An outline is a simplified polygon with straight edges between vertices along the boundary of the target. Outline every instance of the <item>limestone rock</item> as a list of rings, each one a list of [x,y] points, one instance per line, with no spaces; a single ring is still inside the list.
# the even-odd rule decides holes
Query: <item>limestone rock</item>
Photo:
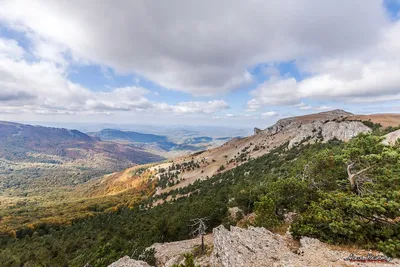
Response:
[[[258,134],[258,133],[262,132],[262,130],[256,127],[254,129],[254,134]]]
[[[267,137],[273,137],[281,135],[285,135],[289,137],[289,148],[306,140],[309,142],[322,141],[328,141],[335,138],[343,141],[347,141],[360,133],[364,133],[372,130],[360,121],[350,121],[345,119],[354,115],[339,109],[331,111],[297,117],[292,117],[279,120],[276,124],[261,131],[257,131],[258,135],[263,134]]]
[[[375,251],[369,251],[352,248],[345,248],[335,247],[325,244],[314,238],[304,237],[298,241],[293,239],[290,234],[283,236],[273,233],[262,227],[250,227],[246,229],[231,226],[230,231],[222,226],[213,229],[213,236],[207,235],[205,239],[207,249],[206,254],[196,258],[195,263],[200,266],[221,267],[266,267],[270,266],[275,267],[322,267],[329,266],[333,267],[354,266],[370,267],[375,266],[383,267],[400,266],[400,259],[394,259],[388,263],[369,263],[351,262],[344,260],[351,254],[364,257],[370,253],[374,255],[382,254]],[[157,266],[170,267],[174,264],[178,264],[184,261],[183,254],[188,253],[194,253],[199,244],[200,238],[194,239],[153,245],[156,251]],[[133,260],[128,257],[124,257],[108,267],[149,267],[147,263]]]
[[[243,218],[244,214],[242,210],[240,208],[236,207],[232,207],[228,209],[229,217],[230,219],[235,220],[236,220],[241,217]]]
[[[183,255],[186,253],[193,253],[201,245],[201,241],[200,237],[192,239],[167,243],[157,243],[150,246],[155,249],[156,253],[155,255],[157,262],[157,266],[170,267],[175,264],[181,263],[184,259]],[[204,240],[206,248],[212,248],[212,237],[213,236],[209,235],[204,236]],[[201,262],[201,266],[206,265],[203,259],[197,259],[197,263]]]
[[[338,266],[396,266],[400,264],[400,261],[396,259],[389,263],[362,263],[345,261],[344,259],[352,253],[359,255],[367,255],[369,251],[360,250],[349,252],[344,249],[336,250],[314,238],[302,237],[297,248],[293,250],[293,243],[297,243],[289,236],[284,237],[269,231],[264,228],[250,227],[247,229],[243,229],[236,227],[232,227],[230,232],[221,225],[213,230],[214,240],[214,249],[210,260],[211,266],[220,267],[259,267],[263,266],[285,267],[306,266],[311,267]],[[371,252],[376,255],[378,252]]]
[[[109,265],[108,267],[151,267],[150,265],[143,261],[134,260],[129,257],[130,256],[126,256]]]
[[[347,141],[359,134],[369,132],[372,130],[361,122],[355,121],[330,121],[326,122],[318,121],[306,124],[303,124],[293,131],[294,138],[289,142],[289,148],[299,143],[303,140],[307,139],[325,141],[331,140],[336,138],[337,140]]]
[[[383,144],[388,145],[394,145],[399,138],[400,140],[400,130],[398,130],[393,132],[392,132],[384,136],[384,140],[382,142]]]
[[[274,234],[264,228],[255,227],[251,227],[247,229],[243,229],[236,227],[231,227],[231,231],[229,231],[222,226],[213,229],[214,243],[214,249],[211,258],[212,266],[232,267],[235,266],[252,266],[256,267],[267,266],[291,266],[289,264],[290,260],[294,255],[286,245],[283,237]]]

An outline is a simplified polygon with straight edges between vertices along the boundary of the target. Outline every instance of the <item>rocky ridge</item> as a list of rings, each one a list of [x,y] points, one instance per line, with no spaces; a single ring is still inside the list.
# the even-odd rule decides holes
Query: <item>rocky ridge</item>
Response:
[[[269,266],[278,267],[289,267],[306,266],[310,267],[341,266],[380,266],[384,267],[389,266],[398,266],[400,260],[396,259],[389,262],[373,263],[368,263],[352,262],[344,259],[351,254],[358,256],[366,256],[370,253],[373,255],[383,255],[373,251],[368,251],[351,248],[346,248],[334,247],[323,243],[316,239],[305,237],[301,238],[299,242],[293,239],[288,233],[284,236],[273,233],[264,228],[256,227],[250,227],[246,229],[231,226],[230,231],[222,226],[213,229],[213,234],[206,237],[206,245],[210,250],[202,256],[197,257],[195,261],[199,266],[226,267],[265,267]],[[162,266],[169,267],[183,262],[183,253],[193,253],[200,244],[200,238],[195,239],[161,244],[156,244],[152,246],[156,251],[157,266]],[[150,267],[140,261],[133,260],[128,257],[124,257],[108,267]]]
[[[276,124],[263,130],[255,129],[255,134],[262,134],[268,136],[273,136],[282,133],[286,133],[290,135],[289,147],[299,143],[304,140],[308,140],[317,141],[315,140],[326,141],[331,140],[335,138],[343,141],[347,141],[360,133],[370,131],[371,129],[359,121],[347,121],[346,118],[351,116],[354,114],[341,110],[332,110],[334,111],[325,112],[303,116],[297,117],[293,117],[279,120]]]
[[[145,173],[151,173],[153,179],[162,179],[162,176],[175,177],[168,180],[173,185],[162,188],[158,187],[155,194],[161,194],[176,189],[184,187],[198,180],[204,180],[218,173],[230,170],[244,163],[253,158],[256,158],[268,153],[279,146],[287,144],[289,148],[300,143],[326,142],[335,138],[339,140],[346,141],[359,134],[371,131],[372,130],[360,121],[349,120],[353,117],[353,114],[342,110],[331,110],[333,111],[324,112],[302,116],[282,119],[275,124],[265,129],[254,128],[255,135],[243,138],[234,138],[230,140],[223,145],[216,148],[195,153],[191,155],[177,158],[171,161],[149,167]],[[133,175],[130,179],[125,179],[126,183],[130,186],[134,184],[133,180],[141,178]],[[110,179],[118,179],[119,175],[115,175]],[[102,180],[110,180],[109,176]],[[176,166],[181,166],[177,170]]]
[[[383,144],[388,145],[394,145],[399,138],[400,140],[400,130],[398,130],[393,132],[392,132],[386,135],[385,136],[383,142]]]

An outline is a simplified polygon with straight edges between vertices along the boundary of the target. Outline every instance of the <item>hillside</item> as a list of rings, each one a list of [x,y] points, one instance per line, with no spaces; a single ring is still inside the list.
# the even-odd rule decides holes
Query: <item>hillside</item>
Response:
[[[400,125],[400,114],[373,114],[369,115],[356,115],[348,117],[348,120],[353,120],[370,121],[377,124],[381,124],[383,127],[387,127],[391,126],[394,127]]]
[[[159,194],[175,189],[184,187],[192,183],[197,180],[203,180],[214,175],[234,168],[252,159],[259,157],[268,153],[279,146],[286,144],[289,148],[302,143],[326,142],[333,139],[347,141],[360,133],[370,132],[372,130],[362,122],[349,120],[354,114],[340,110],[325,112],[297,117],[293,117],[280,120],[275,124],[263,130],[255,128],[255,134],[251,136],[243,138],[234,138],[219,147],[194,153],[188,156],[179,157],[162,164],[151,166],[144,171],[145,174],[158,179],[160,185],[157,192]],[[130,178],[125,176],[126,185],[125,189],[130,187],[131,181],[137,179],[136,175]],[[110,177],[107,177],[107,183],[103,184],[110,184]],[[118,180],[118,175],[113,178]]]
[[[176,145],[168,140],[169,139],[165,136],[151,134],[147,134],[130,131],[124,131],[113,129],[104,129],[100,131],[93,133],[88,133],[91,135],[99,138],[102,140],[119,140],[126,141],[134,143],[156,143],[160,148],[165,150],[169,150]]]
[[[101,175],[123,169],[136,164],[141,164],[163,160],[160,156],[152,154],[133,145],[104,141],[92,137],[79,131],[21,124],[8,122],[0,122],[0,192],[30,189],[40,190],[45,188],[79,184]]]
[[[4,266],[14,266],[30,264],[34,266],[83,266],[87,264],[94,266],[106,266],[127,255],[131,258],[145,260],[152,267],[158,259],[165,259],[172,250],[179,263],[186,251],[198,262],[207,257],[225,266],[246,264],[257,259],[287,266],[288,261],[302,263],[306,266],[321,263],[342,264],[341,258],[351,252],[358,253],[377,250],[389,257],[400,257],[399,199],[400,147],[382,145],[382,131],[373,131],[353,138],[346,142],[335,139],[328,141],[296,144],[289,148],[287,142],[263,155],[245,162],[228,171],[222,171],[208,179],[194,182],[187,186],[155,195],[155,186],[161,187],[165,180],[156,178],[158,173],[152,165],[137,167],[88,183],[96,183],[96,191],[101,194],[105,188],[110,193],[108,203],[101,202],[105,197],[95,196],[77,201],[71,205],[61,205],[56,208],[47,207],[46,211],[55,214],[50,220],[43,219],[8,232],[9,236],[0,236],[0,260]],[[181,241],[192,238],[193,220],[197,218],[205,218],[208,234],[214,229],[213,243],[214,247],[206,246],[206,254],[202,254],[198,245],[193,247],[190,241]],[[85,210],[88,216],[66,224],[53,224],[60,210],[69,212],[70,207],[79,210]],[[130,177],[137,179],[137,184],[119,194],[112,191],[114,180],[119,187],[126,181],[131,181]],[[248,231],[235,228],[230,232],[223,229],[221,223],[226,228],[255,226]],[[290,242],[281,242],[288,229],[293,238]],[[21,208],[12,218],[23,215],[25,210]],[[2,224],[10,220],[10,216],[3,216]],[[298,244],[299,240],[312,240],[307,244]],[[156,243],[156,251],[145,250]],[[349,179],[354,177],[356,186],[352,186]],[[128,264],[129,259],[125,258],[119,262]],[[327,247],[327,243],[334,244],[336,247]],[[136,195],[126,195],[136,190]],[[191,245],[189,249],[184,248],[185,244]],[[268,253],[268,249],[272,249],[274,253]],[[166,169],[160,173],[168,173]],[[262,240],[257,239],[262,234]],[[37,211],[32,212],[36,217]]]
[[[90,132],[89,135],[100,139],[101,140],[115,141],[125,143],[131,143],[147,151],[164,156],[169,158],[173,158],[178,156],[187,155],[191,153],[220,145],[225,140],[230,139],[229,137],[219,138],[215,138],[207,136],[202,136],[197,133],[188,131],[187,133],[177,133],[182,136],[178,139],[169,132],[169,136],[146,133],[142,133],[131,131],[125,131],[114,129],[104,129],[98,132]]]

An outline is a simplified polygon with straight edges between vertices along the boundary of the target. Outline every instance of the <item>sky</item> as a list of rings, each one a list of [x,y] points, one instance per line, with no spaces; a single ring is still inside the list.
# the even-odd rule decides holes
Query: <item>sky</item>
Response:
[[[172,0],[168,1],[124,0],[112,1],[50,0],[0,0],[0,120],[27,122],[32,121],[54,122],[180,125],[204,125],[265,128],[280,118],[337,109],[363,114],[380,113],[400,113],[400,0],[280,0],[216,1]]]

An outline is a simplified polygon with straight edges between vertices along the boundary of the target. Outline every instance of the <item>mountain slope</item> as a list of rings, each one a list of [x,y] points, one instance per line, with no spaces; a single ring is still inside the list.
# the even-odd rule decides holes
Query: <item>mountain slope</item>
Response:
[[[400,125],[400,114],[372,114],[370,115],[357,115],[351,116],[346,119],[351,120],[353,120],[370,121],[377,124],[381,124],[384,127],[388,127],[390,126],[395,127]]]
[[[190,238],[193,230],[190,226],[195,218],[207,218],[207,226],[210,230],[219,225],[236,225],[236,221],[229,219],[229,207],[236,207],[243,211],[242,217],[236,216],[239,226],[254,221],[269,229],[264,223],[272,222],[283,223],[287,212],[297,212],[302,220],[289,229],[300,231],[315,231],[301,236],[317,237],[326,242],[360,245],[368,249],[379,249],[389,256],[398,254],[395,223],[400,215],[398,203],[399,175],[399,151],[380,145],[380,136],[362,135],[347,143],[336,141],[297,146],[287,150],[282,146],[265,155],[245,163],[233,170],[218,174],[206,180],[194,183],[188,187],[171,192],[169,195],[153,196],[147,191],[140,192],[141,201],[117,206],[91,205],[89,211],[105,211],[77,221],[70,225],[63,227],[40,223],[29,225],[15,233],[16,238],[10,237],[0,237],[0,260],[7,266],[25,265],[28,261],[31,265],[67,266],[83,266],[88,263],[93,266],[105,266],[126,255],[138,259],[145,248],[155,243],[171,242]],[[348,149],[357,150],[356,156],[366,158],[372,153],[378,153],[374,159],[383,159],[365,174],[374,180],[373,191],[364,196],[358,196],[350,188],[347,178],[346,166]],[[246,252],[247,238],[240,245],[233,239],[222,239],[217,244],[216,250],[224,253],[229,252],[230,243],[242,252]],[[156,206],[152,205],[156,201],[165,199],[170,196],[173,201]],[[358,171],[362,166],[356,165],[354,171]],[[116,196],[116,200],[123,198],[122,194]],[[332,208],[332,201],[339,206]],[[232,236],[224,232],[220,232],[227,237]],[[251,238],[259,246],[258,239]],[[375,211],[379,220],[374,220]],[[279,258],[282,254],[272,256]],[[26,251],[34,251],[27,255]],[[286,227],[278,229],[285,231]],[[248,247],[253,249],[250,242]],[[121,177],[120,181],[128,177]]]
[[[349,120],[354,114],[341,110],[335,110],[331,111],[301,116],[288,118],[280,120],[275,124],[263,130],[255,128],[255,134],[251,136],[243,138],[233,138],[221,146],[192,154],[192,155],[180,157],[165,163],[149,167],[147,170],[153,174],[154,178],[158,179],[161,185],[156,193],[160,194],[167,191],[187,186],[197,180],[203,180],[216,174],[222,172],[232,169],[250,160],[261,156],[282,145],[286,144],[289,148],[297,144],[302,143],[325,142],[334,139],[346,141],[359,134],[371,131],[371,129],[360,121],[355,121]],[[129,179],[126,179],[127,185],[131,183],[130,179],[138,179],[133,176]]]
[[[148,134],[130,131],[124,131],[113,129],[104,129],[99,132],[92,133],[92,135],[101,139],[102,140],[122,140],[131,142],[136,143],[157,143],[163,149],[168,150],[177,145],[172,142],[170,142],[166,136],[156,135],[152,134]]]
[[[91,179],[99,175],[123,169],[136,164],[141,164],[163,160],[162,157],[149,153],[135,146],[103,141],[85,134],[80,131],[29,125],[7,122],[0,122],[0,176],[0,192],[7,189],[30,188],[34,185],[38,187],[44,187],[77,184]]]
[[[221,169],[218,174],[202,181],[193,181],[189,186],[171,191],[186,181],[180,181],[176,186],[175,181],[187,173],[207,169],[207,162],[197,162],[197,157],[207,155],[208,151],[193,154],[182,163],[177,161],[143,166],[137,166],[82,185],[89,192],[96,192],[88,198],[81,198],[70,204],[81,219],[73,220],[77,214],[66,214],[66,202],[56,206],[37,207],[19,203],[0,213],[1,218],[0,225],[9,236],[0,236],[0,260],[5,266],[32,265],[67,266],[83,266],[88,263],[94,266],[105,266],[127,254],[136,259],[140,258],[145,248],[155,243],[171,242],[191,238],[193,219],[205,218],[208,230],[221,225],[243,225],[254,224],[283,233],[291,223],[290,231],[295,238],[306,236],[317,238],[325,242],[358,246],[368,249],[377,249],[392,257],[400,257],[398,235],[400,214],[399,197],[400,151],[398,146],[383,146],[380,140],[385,131],[374,131],[370,134],[362,134],[347,142],[321,140],[322,133],[310,131],[301,145],[294,145],[289,149],[290,138],[281,145],[262,156],[244,161],[228,171]],[[237,244],[235,239],[221,239],[215,243],[217,250],[225,254],[230,251],[228,243]],[[309,125],[324,127],[329,121],[316,124],[312,120],[295,127],[286,126],[283,131],[291,131],[287,136]],[[268,137],[277,137],[281,131],[270,136],[264,132],[247,138],[230,140],[233,145],[248,139],[252,142],[261,136],[263,141]],[[351,174],[357,175],[357,191],[354,191],[349,178]],[[347,125],[348,120],[331,118],[332,122]],[[238,245],[246,247],[248,239]],[[349,133],[344,131],[339,136],[346,137]],[[326,119],[327,114],[320,114],[320,119]],[[361,122],[355,121],[350,125],[358,126]],[[214,150],[228,149],[226,145]],[[42,253],[46,247],[50,253]],[[223,236],[232,236],[223,231]],[[29,216],[21,217],[29,211]],[[329,130],[324,134],[329,137]],[[118,194],[119,189],[125,192]],[[34,252],[27,255],[26,251]]]
[[[170,136],[160,135],[130,131],[125,131],[114,129],[103,129],[102,131],[89,133],[92,136],[103,140],[116,141],[126,143],[128,142],[146,150],[166,157],[173,158],[179,156],[206,149],[222,143],[222,140],[215,140],[211,137],[207,136],[192,136],[193,133],[187,136],[182,136],[178,138]],[[171,138],[176,140],[171,142]]]

